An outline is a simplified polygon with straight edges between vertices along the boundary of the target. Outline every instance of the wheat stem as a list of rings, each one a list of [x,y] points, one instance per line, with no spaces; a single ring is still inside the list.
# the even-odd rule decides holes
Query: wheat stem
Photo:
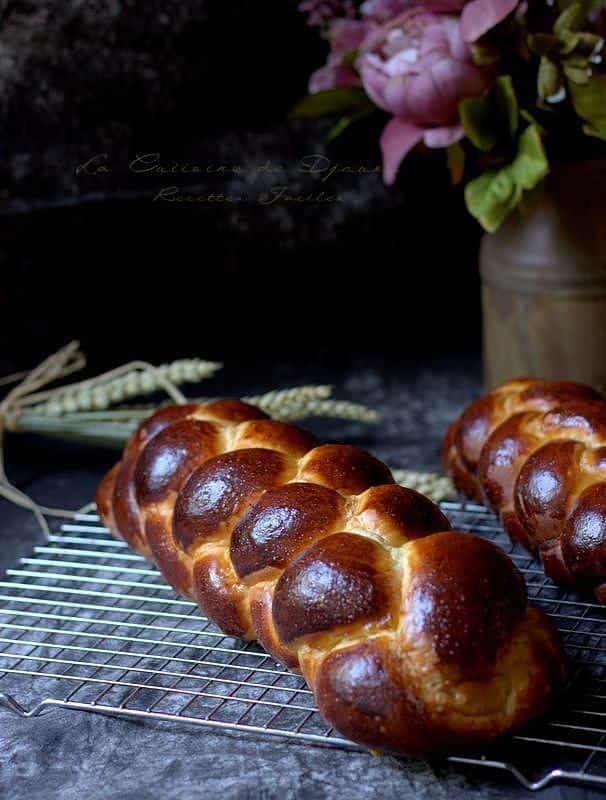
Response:
[[[96,383],[87,382],[75,387],[66,386],[64,390],[55,391],[49,399],[40,404],[31,406],[27,413],[34,413],[39,416],[55,417],[82,411],[102,410],[136,397],[151,394],[161,390],[163,381],[167,381],[176,386],[187,382],[195,383],[213,376],[223,365],[198,359],[184,359],[157,367],[154,372],[135,369],[124,375]]]
[[[402,485],[415,490],[437,502],[448,500],[455,500],[457,496],[456,490],[450,478],[435,473],[414,471],[415,470],[393,469],[392,473],[396,482]]]

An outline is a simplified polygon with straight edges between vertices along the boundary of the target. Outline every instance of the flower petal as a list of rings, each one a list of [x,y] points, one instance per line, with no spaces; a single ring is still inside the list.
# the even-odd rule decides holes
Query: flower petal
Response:
[[[332,51],[342,55],[348,52],[359,48],[368,32],[370,26],[363,21],[343,18],[338,18],[331,24],[329,37]]]
[[[357,65],[364,88],[367,94],[376,105],[385,110],[389,110],[386,105],[384,95],[384,91],[386,80],[386,76],[382,70],[380,60],[373,54],[368,53],[362,55],[358,60]]]
[[[461,14],[460,29],[462,39],[469,43],[474,42],[509,15],[518,5],[518,0],[473,0],[466,5]]]
[[[384,91],[385,104],[389,110],[393,115],[404,119],[410,115],[408,104],[408,89],[405,77],[396,78],[392,79],[385,84]]]
[[[462,39],[460,29],[460,16],[458,17],[449,17],[444,19],[444,24],[448,40],[448,44],[451,56],[455,60],[467,63],[474,64],[470,45]]]
[[[465,4],[466,0],[425,0],[422,5],[427,10],[435,13],[454,14],[458,13],[462,9]]]
[[[425,131],[423,139],[427,147],[434,149],[438,149],[447,147],[463,138],[464,132],[462,125],[454,125],[447,127],[433,128]]]
[[[459,119],[458,105],[461,100],[466,98],[480,95],[489,87],[492,81],[490,73],[477,69],[474,65],[445,59],[439,63],[433,66],[430,72],[438,99],[437,103],[441,109],[441,117],[436,124],[446,124],[455,122]]]
[[[456,107],[452,101],[447,103],[433,77],[432,69],[424,69],[421,74],[412,78],[407,82],[408,94],[408,104],[414,120],[425,127],[439,126],[445,123],[457,122]],[[453,107],[456,109],[453,117]],[[450,65],[451,61],[446,63]]]
[[[413,124],[394,117],[387,124],[382,134],[380,142],[383,158],[383,180],[388,185],[393,184],[402,160],[408,153],[421,139],[423,135],[423,130]]]
[[[355,72],[347,67],[339,66],[334,67],[328,64],[313,73],[310,78],[308,87],[311,94],[332,89],[344,87],[356,86],[360,86],[360,81]]]

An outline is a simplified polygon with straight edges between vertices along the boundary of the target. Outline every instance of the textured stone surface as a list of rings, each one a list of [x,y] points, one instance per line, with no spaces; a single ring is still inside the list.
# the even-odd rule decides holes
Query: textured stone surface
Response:
[[[307,75],[322,58],[322,44],[315,33],[307,29],[294,4],[268,0],[261,4],[243,0],[227,4],[218,0],[92,0],[4,0],[0,7],[0,209],[23,210],[81,199],[98,200],[108,196],[152,196],[159,187],[173,183],[189,187],[188,195],[197,196],[219,189],[231,197],[248,195],[250,200],[234,203],[239,208],[254,205],[252,199],[278,181],[294,193],[314,191],[313,181],[297,180],[299,156],[324,150],[321,141],[326,125],[286,124],[288,111],[305,90]],[[159,151],[164,171],[130,168],[135,157]],[[279,177],[268,171],[254,179],[253,168],[268,163],[285,166]],[[364,204],[391,194],[376,179]],[[354,197],[342,206],[332,205],[335,221],[353,211]],[[241,176],[207,171],[207,167],[244,167]],[[92,159],[90,168],[77,170]],[[282,204],[282,217],[289,216]]]
[[[423,800],[527,796],[511,781],[489,771],[462,772],[443,766],[329,749],[235,734],[222,734],[180,725],[121,720],[57,710],[37,719],[20,720],[0,708],[0,795],[15,800],[47,800],[50,796],[67,800],[119,798],[192,800],[203,795],[224,800],[302,798]],[[374,429],[328,422],[313,424],[319,435],[364,445],[395,466],[436,469],[439,442],[449,420],[479,389],[479,368],[476,360],[397,368],[377,364],[376,360],[360,359],[346,368],[330,370],[340,394],[375,405],[385,413],[385,421]],[[29,439],[17,450],[13,439],[10,457],[15,479],[42,501],[75,507],[87,501],[102,470],[111,462],[111,456],[74,448],[66,449]],[[1,509],[3,549],[0,553],[0,570],[12,564],[18,555],[27,553],[40,536],[31,518],[4,503]],[[327,379],[325,367],[308,368],[283,363],[272,367],[273,385]],[[224,379],[224,392],[235,393],[267,387],[243,375],[234,380]],[[593,795],[582,790],[553,788],[541,797],[579,798]],[[24,678],[21,700],[26,706],[39,700],[35,685]]]
[[[307,239],[334,241],[346,221],[370,231],[379,224],[376,217],[399,207],[408,193],[384,186],[380,180],[378,135],[385,121],[382,113],[331,148],[323,141],[332,121],[288,121],[289,111],[305,93],[308,75],[325,58],[325,46],[315,30],[307,28],[294,2],[242,0],[46,0],[2,0],[0,14],[0,214],[114,199],[149,202],[163,192],[156,204],[169,209],[189,207],[211,216],[217,229],[235,232],[239,239],[277,236],[285,249]],[[447,182],[445,166],[439,156],[437,165],[423,183]],[[218,192],[228,200],[207,199]]]
[[[90,355],[114,363],[122,356],[171,358],[186,351],[215,358],[255,358],[258,351],[286,354],[334,346],[343,350],[440,350],[446,329],[453,349],[475,346],[478,324],[476,250],[479,232],[463,206],[460,187],[450,188],[443,154],[435,150],[407,163],[396,186],[384,187],[379,172],[379,134],[386,118],[381,111],[329,145],[323,139],[333,121],[294,121],[288,112],[305,93],[308,74],[325,59],[325,43],[307,26],[293,1],[267,0],[0,0],[0,268],[3,278],[0,306],[0,369],[6,369],[17,344],[25,363],[38,357],[42,340],[55,349],[77,334]],[[151,325],[149,309],[162,305],[164,325]],[[149,275],[163,280],[162,296],[174,302],[158,304],[158,285]],[[112,307],[112,325],[103,326],[100,314]]]

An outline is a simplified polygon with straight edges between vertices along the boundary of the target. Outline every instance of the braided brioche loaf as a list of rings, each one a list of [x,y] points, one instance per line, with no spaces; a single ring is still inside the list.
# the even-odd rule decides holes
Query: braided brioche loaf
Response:
[[[594,389],[570,382],[548,382],[529,378],[512,380],[471,404],[451,427],[446,437],[443,452],[444,467],[452,476],[459,490],[473,499],[485,502],[499,512],[510,537],[541,557],[546,574],[556,581],[580,590],[594,590],[600,602],[606,600],[606,402]]]
[[[437,752],[490,740],[543,712],[564,674],[560,641],[543,613],[527,607],[524,581],[509,559],[493,545],[477,537],[449,531],[449,523],[435,504],[416,492],[395,485],[387,467],[363,451],[347,446],[317,445],[313,436],[291,425],[269,420],[258,410],[235,400],[216,403],[165,408],[146,421],[128,443],[121,461],[108,474],[98,489],[97,502],[104,523],[137,551],[155,562],[169,583],[182,595],[196,600],[203,612],[227,634],[258,640],[277,660],[304,674],[323,716],[346,737],[377,748],[415,754]]]

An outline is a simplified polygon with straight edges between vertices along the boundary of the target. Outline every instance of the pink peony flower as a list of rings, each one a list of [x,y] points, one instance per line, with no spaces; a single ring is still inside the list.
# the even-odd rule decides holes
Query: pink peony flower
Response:
[[[443,8],[434,8],[449,13],[461,11],[460,24],[460,31],[462,39],[466,42],[473,43],[506,18],[518,5],[518,0],[460,0],[429,0],[428,9],[432,7],[433,3]]]
[[[331,55],[326,65],[314,71],[310,77],[308,85],[308,91],[312,94],[337,88],[352,86],[357,87],[361,85],[359,77],[351,67],[343,66],[340,62],[341,58],[333,59]],[[334,63],[336,59],[338,63]]]
[[[443,148],[463,138],[463,130],[459,120],[458,103],[465,98],[481,94],[488,88],[493,78],[492,70],[475,65],[468,45],[461,38],[458,18],[450,15],[439,15],[416,8],[402,14],[387,25],[368,35],[357,63],[365,90],[373,102],[393,115],[383,132],[381,139],[383,158],[384,179],[387,184],[393,183],[402,159],[422,139],[429,148]]]
[[[345,55],[360,48],[364,40],[370,33],[398,15],[414,0],[366,0],[360,8],[360,16],[354,18],[351,4],[337,0],[309,0],[299,4],[299,9],[310,13],[309,24],[325,24],[330,50],[326,64],[311,75],[308,88],[311,93],[337,88],[362,85],[358,73],[352,66],[344,66],[342,62]]]
[[[310,93],[347,86],[360,86],[361,82],[357,73],[351,66],[344,66],[342,62],[345,55],[358,49],[361,45],[369,31],[369,25],[362,20],[338,18],[330,26],[329,32],[330,52],[326,65],[315,71],[311,76],[309,83],[309,89]]]
[[[338,18],[353,18],[356,14],[356,7],[353,0],[302,0],[298,7],[299,11],[308,15],[308,25],[321,27],[331,23],[334,20]]]
[[[503,20],[518,6],[519,0],[365,0],[360,9],[363,16],[372,21],[383,24],[388,22],[406,10],[417,6],[433,13],[461,14],[460,24],[461,36],[465,42],[474,42]]]
[[[412,0],[365,0],[361,6],[360,11],[363,17],[379,24],[384,24],[398,15],[408,8],[415,4]],[[423,3],[415,3],[418,5],[423,5]]]

